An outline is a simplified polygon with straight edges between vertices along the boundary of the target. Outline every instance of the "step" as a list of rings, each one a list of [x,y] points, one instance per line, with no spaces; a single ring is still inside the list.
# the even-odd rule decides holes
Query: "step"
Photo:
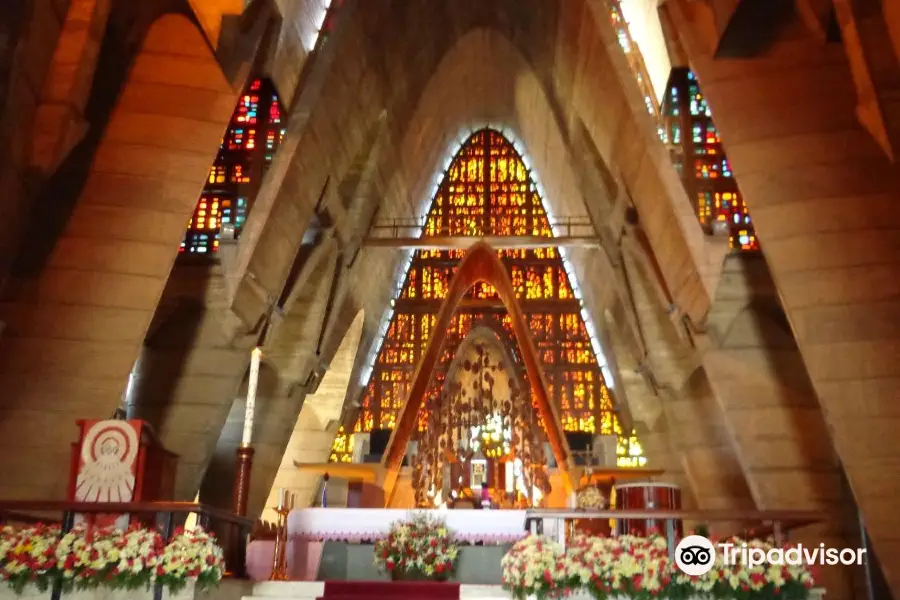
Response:
[[[243,596],[242,600],[318,600],[324,597],[325,591],[325,582],[307,582],[292,581],[288,582],[261,582],[254,584],[251,596]],[[478,585],[464,584],[459,587],[459,600],[510,600],[511,596],[498,585]],[[374,595],[365,596],[365,600],[398,600],[398,596],[394,594],[387,595],[379,594],[375,596],[376,591],[370,588],[366,588]],[[326,600],[362,600],[364,596],[354,595],[339,597],[329,595]],[[435,596],[430,596],[424,600],[441,600]],[[346,582],[359,584],[364,582]],[[384,584],[385,582],[367,582]]]
[[[244,596],[241,600],[316,600],[324,594],[325,588],[325,583],[320,581],[311,582],[293,581],[285,582],[259,582],[253,585],[252,596]]]

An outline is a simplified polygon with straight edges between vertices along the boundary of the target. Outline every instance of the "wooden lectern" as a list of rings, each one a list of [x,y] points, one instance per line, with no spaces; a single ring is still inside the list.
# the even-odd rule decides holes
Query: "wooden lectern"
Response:
[[[69,501],[84,502],[149,502],[173,499],[177,456],[163,448],[151,426],[146,422],[138,420],[78,420],[77,424],[80,430],[79,442],[73,444],[68,495]],[[128,520],[121,515],[97,515],[96,519],[89,520],[98,525],[116,524],[124,527]]]

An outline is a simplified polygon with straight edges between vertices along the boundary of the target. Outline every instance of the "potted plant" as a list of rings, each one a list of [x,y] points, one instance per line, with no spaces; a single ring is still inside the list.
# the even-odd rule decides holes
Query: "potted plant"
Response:
[[[577,536],[566,550],[566,564],[567,588],[584,590],[592,598],[656,598],[686,598],[686,595],[666,595],[663,591],[669,591],[674,573],[668,554],[665,539],[659,536],[644,538],[626,535],[613,537]]]
[[[103,588],[129,591],[148,590],[157,584],[172,595],[192,584],[197,591],[212,588],[221,580],[224,570],[223,552],[211,535],[202,530],[178,530],[167,545],[157,531],[135,528],[123,531],[112,528],[85,529],[77,528],[63,535],[58,526],[37,526],[27,527],[0,527],[0,578],[17,594],[22,594],[28,587],[43,591],[58,585],[65,591]]]
[[[441,519],[430,516],[426,513],[416,513],[411,518],[393,523],[387,537],[377,541],[374,550],[374,564],[380,569],[390,574],[393,580],[424,580],[447,581],[454,573],[459,553],[459,544]]]
[[[581,488],[576,493],[576,510],[584,512],[602,510],[607,507],[607,499],[597,486],[589,484]],[[608,535],[611,533],[610,528],[610,521],[607,519],[586,519],[574,519],[574,527],[575,531],[586,535]]]
[[[814,593],[815,578],[811,569],[803,565],[774,565],[765,560],[760,564],[751,567],[745,564],[726,565],[722,553],[717,553],[712,569],[703,575],[696,577],[688,576],[675,569],[672,584],[672,590],[689,590],[692,595],[697,596],[704,594],[714,599],[767,600],[806,600],[819,595]],[[768,541],[760,540],[745,540],[735,536],[721,541],[730,544],[737,548],[758,549],[768,558],[770,550],[778,548]],[[780,549],[789,549],[789,545]]]
[[[607,500],[599,489],[593,485],[587,485],[578,490],[576,494],[576,503],[577,509],[585,511],[590,510],[601,510],[607,507]]]
[[[655,534],[646,538],[633,536],[600,537],[596,536],[577,536],[565,551],[552,541],[535,536],[519,541],[502,561],[504,586],[517,600],[554,598],[563,596],[604,600],[649,600],[657,598],[669,600],[805,600],[822,597],[814,589],[814,578],[809,568],[800,565],[784,566],[765,563],[751,567],[742,564],[726,565],[722,556],[718,555],[710,570],[699,577],[683,574],[669,557],[665,539]],[[747,541],[734,538],[727,541],[737,547],[759,548],[766,556],[773,547],[769,542],[757,540]]]
[[[503,578],[503,587],[517,600],[522,600],[533,597],[541,600],[562,595],[566,590],[568,582],[568,573],[562,547],[550,539],[539,536],[529,536],[517,542],[504,557],[501,562]]]

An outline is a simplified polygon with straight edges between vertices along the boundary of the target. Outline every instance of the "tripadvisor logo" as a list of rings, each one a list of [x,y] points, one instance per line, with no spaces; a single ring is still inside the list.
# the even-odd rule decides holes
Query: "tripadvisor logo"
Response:
[[[800,545],[788,549],[751,547],[744,543],[739,546],[732,543],[721,543],[717,545],[721,552],[724,566],[731,566],[741,564],[749,568],[766,564],[798,566],[803,565],[864,565],[866,549],[838,548],[826,548],[824,544],[811,548]],[[681,571],[690,576],[701,576],[710,571],[715,564],[717,552],[716,548],[710,540],[703,536],[691,535],[682,539],[676,547],[675,556],[675,563]]]
[[[690,576],[701,576],[710,571],[715,562],[716,554],[715,547],[705,536],[691,535],[682,539],[676,547],[675,556],[675,563],[681,571]]]

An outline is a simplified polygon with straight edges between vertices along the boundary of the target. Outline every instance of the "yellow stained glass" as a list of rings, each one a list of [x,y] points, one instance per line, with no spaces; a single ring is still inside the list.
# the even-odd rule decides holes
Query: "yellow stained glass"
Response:
[[[631,461],[637,437],[622,435],[611,395],[600,369],[569,278],[556,248],[499,250],[499,255],[508,272],[544,369],[550,397],[559,410],[564,431],[620,435],[620,444]],[[499,236],[526,235],[553,237],[549,219],[527,168],[512,144],[498,132],[485,129],[472,134],[451,163],[425,220],[424,235]],[[419,359],[433,332],[434,324],[458,264],[465,252],[459,250],[417,250],[394,308],[394,315],[379,349],[372,377],[363,391],[359,410],[344,426],[356,432],[393,428],[404,404]],[[467,292],[465,302],[451,322],[441,351],[440,364],[426,392],[426,400],[440,393],[448,366],[458,346],[474,325],[489,324],[507,337],[514,360],[521,364],[521,356],[512,334],[512,321],[490,284],[478,284]],[[426,426],[425,414],[418,415],[420,432]]]

